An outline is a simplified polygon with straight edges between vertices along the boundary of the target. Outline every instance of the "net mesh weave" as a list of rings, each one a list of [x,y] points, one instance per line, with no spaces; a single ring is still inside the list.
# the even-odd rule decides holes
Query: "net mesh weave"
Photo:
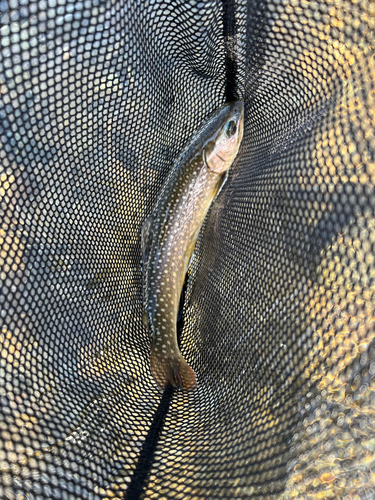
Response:
[[[0,0],[0,211],[0,326],[0,497],[6,499],[213,499],[374,498],[375,335],[374,322],[375,251],[375,4],[371,2],[282,0],[210,2],[149,0],[143,1]],[[191,393],[159,393],[149,370],[150,339],[142,324],[140,229],[174,160],[203,119],[222,103],[235,96],[245,100],[245,134],[239,158],[203,226],[188,277],[181,330],[181,352],[197,374],[198,389]]]

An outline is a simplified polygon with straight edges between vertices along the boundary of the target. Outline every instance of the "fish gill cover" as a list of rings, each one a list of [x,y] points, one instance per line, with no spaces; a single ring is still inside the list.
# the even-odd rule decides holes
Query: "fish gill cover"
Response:
[[[0,286],[0,498],[7,499],[261,499],[326,498],[361,499],[374,497],[375,429],[374,253],[375,235],[375,10],[373,2],[281,0],[257,1],[127,1],[0,0]],[[238,160],[205,221],[188,274],[179,332],[181,352],[197,375],[197,389],[191,392],[158,390],[149,367],[150,337],[143,324],[140,231],[177,156],[205,118],[222,103],[240,98],[245,102],[244,137]]]

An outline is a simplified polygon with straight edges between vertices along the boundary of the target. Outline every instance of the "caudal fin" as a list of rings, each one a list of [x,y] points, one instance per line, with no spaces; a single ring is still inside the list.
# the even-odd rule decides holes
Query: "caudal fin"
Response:
[[[181,354],[173,357],[165,357],[152,347],[151,354],[151,370],[158,387],[163,390],[169,386],[185,390],[192,390],[196,388],[196,377],[195,373],[182,356]]]

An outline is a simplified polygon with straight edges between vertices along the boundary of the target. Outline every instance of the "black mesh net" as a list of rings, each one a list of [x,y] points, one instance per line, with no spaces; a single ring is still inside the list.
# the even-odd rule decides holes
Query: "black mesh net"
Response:
[[[0,81],[0,214],[1,343],[0,358],[0,497],[6,499],[177,499],[318,498],[366,499],[375,497],[375,333],[374,329],[375,245],[375,4],[370,2],[282,0],[244,2],[53,0],[1,0]],[[205,221],[188,275],[180,336],[182,353],[197,374],[198,388],[192,392],[158,391],[149,368],[150,337],[142,324],[140,229],[176,156],[205,117],[220,104],[237,96],[245,100],[245,134],[238,161]]]

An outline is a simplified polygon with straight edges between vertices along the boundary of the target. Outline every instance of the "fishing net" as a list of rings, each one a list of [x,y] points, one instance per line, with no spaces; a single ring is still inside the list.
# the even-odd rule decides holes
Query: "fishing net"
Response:
[[[375,6],[373,2],[283,0],[207,2],[171,0],[128,1],[118,0],[0,0],[0,80],[0,204],[0,305],[0,497],[6,499],[268,499],[319,498],[366,499],[375,497],[375,337],[374,320],[375,254]],[[159,392],[149,369],[150,338],[142,323],[140,230],[177,155],[201,123],[219,104],[237,98],[245,101],[245,133],[238,159],[202,228],[186,283],[182,320],[179,327],[181,351],[198,376],[195,392]]]

